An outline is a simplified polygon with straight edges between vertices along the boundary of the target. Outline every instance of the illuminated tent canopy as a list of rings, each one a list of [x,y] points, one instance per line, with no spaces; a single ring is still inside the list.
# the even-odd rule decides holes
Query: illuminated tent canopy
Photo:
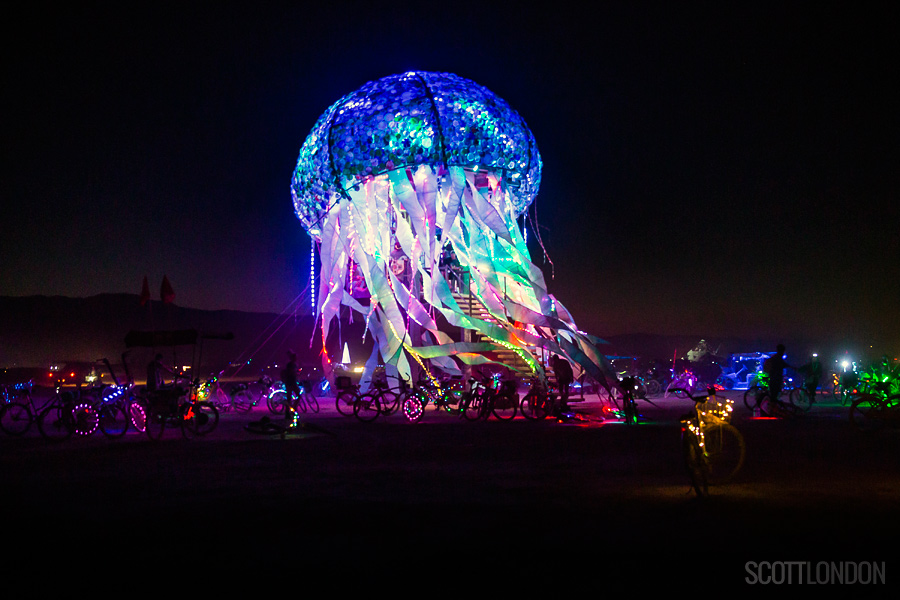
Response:
[[[560,354],[605,385],[609,371],[596,345],[601,341],[578,330],[566,309],[548,291],[541,270],[532,263],[517,219],[535,199],[540,184],[541,158],[532,134],[516,111],[484,87],[450,73],[409,72],[370,82],[334,103],[318,120],[300,150],[291,185],[295,214],[318,245],[321,265],[316,306],[324,341],[342,305],[362,314],[377,346],[366,368],[372,370],[379,352],[384,362],[408,379],[414,362],[456,374],[469,365],[491,362],[545,377],[537,352]],[[448,324],[464,334],[457,340],[441,324]],[[331,369],[326,355],[322,361],[327,374]]]

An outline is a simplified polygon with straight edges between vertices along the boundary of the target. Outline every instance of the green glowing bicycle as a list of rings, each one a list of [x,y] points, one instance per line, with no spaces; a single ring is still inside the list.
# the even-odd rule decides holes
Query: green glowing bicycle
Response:
[[[864,393],[856,396],[852,401],[849,413],[849,419],[852,426],[856,431],[869,432],[879,431],[889,424],[894,427],[900,427],[900,394],[870,393]],[[889,389],[885,385],[883,389]]]
[[[764,373],[758,373],[754,382],[745,392],[743,398],[745,407],[752,412],[759,411],[762,415],[773,416],[781,416],[799,414],[802,410],[792,405],[791,400],[792,386],[784,385],[774,397],[768,383],[768,376]]]

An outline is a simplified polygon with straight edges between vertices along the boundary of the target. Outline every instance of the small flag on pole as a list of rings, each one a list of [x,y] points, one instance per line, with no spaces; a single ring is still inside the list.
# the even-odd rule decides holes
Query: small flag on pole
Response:
[[[142,289],[140,295],[140,305],[143,306],[151,299],[151,296],[147,276],[145,275],[143,279]]]
[[[162,282],[160,294],[163,302],[169,304],[173,303],[175,296],[174,290],[167,277],[165,274]]]

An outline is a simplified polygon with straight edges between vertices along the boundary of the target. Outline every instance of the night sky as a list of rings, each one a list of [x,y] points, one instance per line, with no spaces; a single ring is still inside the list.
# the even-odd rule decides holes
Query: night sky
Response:
[[[59,295],[81,297],[110,292],[138,293],[145,274],[156,297],[164,274],[171,280],[179,306],[281,312],[307,285],[310,241],[291,209],[290,180],[300,147],[319,115],[338,98],[371,80],[410,70],[449,71],[488,87],[520,113],[535,135],[545,166],[535,210],[551,265],[532,242],[532,258],[547,274],[551,291],[569,308],[581,328],[601,337],[627,333],[774,337],[855,343],[900,353],[900,211],[898,207],[898,35],[890,11],[828,2],[785,10],[780,3],[711,3],[686,9],[628,1],[599,8],[553,1],[538,9],[521,2],[382,3],[159,3],[74,6],[35,2],[4,18],[2,234],[0,238],[0,296]]]

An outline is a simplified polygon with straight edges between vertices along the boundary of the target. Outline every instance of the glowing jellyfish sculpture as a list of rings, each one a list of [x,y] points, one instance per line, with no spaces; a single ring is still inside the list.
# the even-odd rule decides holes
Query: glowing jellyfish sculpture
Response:
[[[302,146],[291,183],[295,213],[318,246],[321,263],[316,306],[324,342],[343,305],[360,314],[376,343],[366,368],[370,371],[379,359],[408,379],[417,364],[457,375],[473,364],[497,363],[524,374],[545,377],[540,358],[558,353],[606,386],[610,374],[596,344],[601,341],[578,330],[567,310],[548,292],[542,271],[531,262],[518,220],[538,193],[542,162],[532,134],[518,113],[484,87],[450,73],[409,72],[370,82],[334,103],[319,119]],[[329,374],[332,368],[323,350],[323,365]]]

